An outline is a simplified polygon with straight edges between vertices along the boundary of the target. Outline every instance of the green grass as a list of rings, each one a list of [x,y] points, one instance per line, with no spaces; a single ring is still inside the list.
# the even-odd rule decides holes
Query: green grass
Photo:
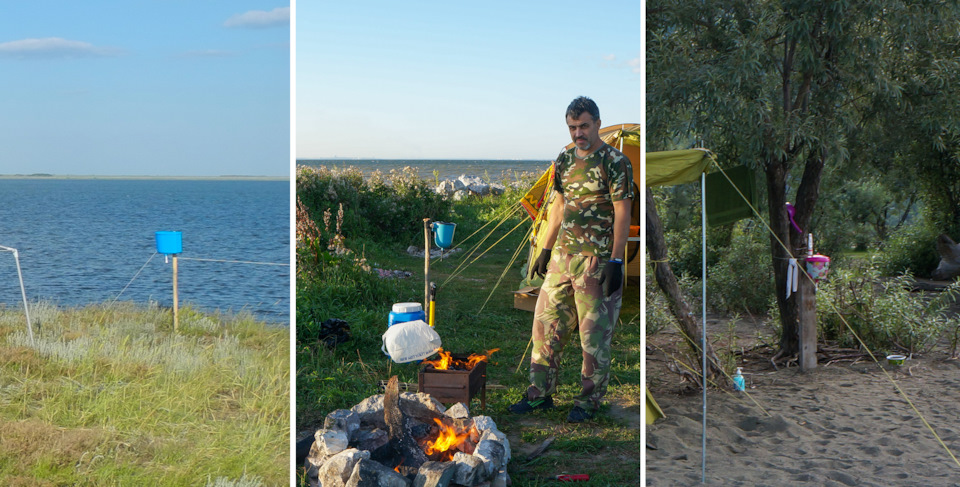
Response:
[[[640,464],[639,429],[611,411],[626,408],[639,416],[640,392],[640,365],[639,286],[633,285],[625,292],[621,319],[613,340],[612,372],[606,400],[614,405],[603,406],[597,419],[581,425],[569,425],[565,420],[573,396],[579,392],[581,353],[577,337],[564,350],[557,397],[558,410],[521,418],[507,413],[505,408],[520,398],[528,385],[529,350],[533,313],[514,309],[512,292],[520,288],[521,268],[527,255],[524,234],[530,226],[526,223],[438,289],[436,327],[445,349],[455,353],[472,353],[499,347],[488,367],[488,382],[505,388],[487,390],[487,413],[511,439],[514,457],[507,469],[515,486],[543,485],[560,473],[590,473],[591,481],[580,485],[638,485]],[[400,381],[417,384],[418,365],[393,363],[379,349],[392,302],[423,302],[423,258],[409,257],[400,246],[365,244],[367,262],[376,267],[412,271],[412,278],[374,283],[361,282],[353,294],[330,293],[326,301],[317,296],[330,290],[323,282],[302,278],[298,282],[296,422],[298,431],[317,429],[329,412],[341,408],[349,408],[370,395],[379,394],[378,382],[396,374]],[[492,228],[493,224],[465,243],[464,239],[492,218],[515,206],[517,195],[509,193],[503,197],[457,202],[449,220],[458,223],[454,244],[465,251],[431,263],[431,279],[442,284],[466,258],[467,251]],[[331,350],[316,342],[318,323],[331,317],[347,320],[353,337]],[[472,261],[527,216],[521,213],[507,220],[468,261]],[[557,439],[543,456],[527,464],[523,451],[529,452],[551,435]],[[522,246],[520,257],[507,271],[498,288],[494,288],[518,247]],[[359,253],[361,244],[347,236],[348,247]],[[479,397],[471,405],[472,414],[480,414]]]
[[[180,311],[180,331],[174,334],[169,310],[127,304],[66,309],[42,303],[30,308],[35,330],[35,344],[29,342],[22,310],[0,308],[0,482],[4,485],[285,485],[289,478],[289,329],[256,322],[247,315],[228,317],[198,313],[187,307]]]

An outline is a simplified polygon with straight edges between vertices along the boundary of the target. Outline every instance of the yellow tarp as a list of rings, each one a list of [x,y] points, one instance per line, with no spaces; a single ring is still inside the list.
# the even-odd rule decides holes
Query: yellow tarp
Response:
[[[645,422],[647,424],[653,424],[657,419],[665,417],[665,415],[650,392],[648,388],[645,388],[646,392],[646,399]]]
[[[711,161],[710,152],[705,149],[691,149],[674,151],[650,152],[646,153],[646,186],[668,186],[687,183],[699,179],[701,174],[706,171]]]

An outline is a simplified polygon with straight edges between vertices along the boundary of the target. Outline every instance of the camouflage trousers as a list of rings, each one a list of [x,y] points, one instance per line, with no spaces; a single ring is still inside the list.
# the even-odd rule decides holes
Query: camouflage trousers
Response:
[[[589,412],[596,411],[607,389],[611,360],[611,342],[621,305],[622,288],[606,299],[599,281],[605,260],[592,256],[570,254],[554,249],[536,305],[532,334],[532,349],[530,375],[531,384],[527,392],[528,399],[532,400],[556,393],[558,371],[563,349],[578,326],[583,358],[581,370],[581,393],[574,398],[574,404]]]

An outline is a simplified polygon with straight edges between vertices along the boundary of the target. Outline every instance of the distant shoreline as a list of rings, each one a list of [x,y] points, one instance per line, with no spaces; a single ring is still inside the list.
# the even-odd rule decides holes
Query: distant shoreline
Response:
[[[290,181],[290,177],[274,176],[250,176],[234,175],[212,176],[144,176],[102,175],[60,175],[37,173],[39,174],[0,174],[0,180],[18,179],[23,180],[29,179],[32,180],[177,180],[182,181],[195,180],[212,181],[216,180],[223,181]]]

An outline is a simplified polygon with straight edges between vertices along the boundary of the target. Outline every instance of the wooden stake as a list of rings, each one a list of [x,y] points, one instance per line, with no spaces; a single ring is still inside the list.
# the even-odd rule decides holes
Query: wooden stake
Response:
[[[174,331],[178,332],[178,258],[176,254],[174,254],[172,263],[173,275],[173,317]]]
[[[801,371],[808,371],[817,367],[817,331],[816,308],[816,293],[815,284],[806,275],[800,274],[798,290],[800,300],[799,313],[799,363]]]
[[[424,224],[425,246],[425,292],[424,309],[428,314],[430,311],[430,285],[429,287],[430,279],[430,220],[428,217],[423,219]],[[428,322],[430,317],[428,315]]]

